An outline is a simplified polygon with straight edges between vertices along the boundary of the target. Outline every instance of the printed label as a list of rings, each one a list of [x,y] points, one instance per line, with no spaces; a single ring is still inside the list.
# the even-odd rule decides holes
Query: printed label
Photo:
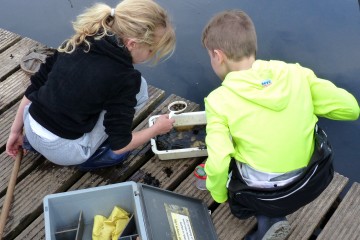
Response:
[[[167,215],[168,220],[172,234],[172,239],[175,240],[196,240],[195,232],[193,230],[191,222],[190,213],[188,209],[188,208],[180,206],[174,204],[170,204],[164,203],[165,208]]]
[[[175,239],[180,240],[195,240],[195,238],[192,230],[190,221],[188,216],[186,216],[179,214],[175,213],[171,213],[172,219],[174,226],[175,231],[177,238]]]

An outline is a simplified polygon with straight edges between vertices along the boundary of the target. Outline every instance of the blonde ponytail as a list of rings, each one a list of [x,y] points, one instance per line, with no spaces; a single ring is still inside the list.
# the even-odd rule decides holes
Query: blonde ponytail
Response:
[[[61,52],[72,53],[76,47],[80,45],[84,42],[90,50],[90,43],[86,39],[86,37],[96,35],[100,38],[107,35],[115,19],[109,15],[111,15],[111,8],[107,5],[102,3],[98,3],[85,10],[82,14],[78,16],[75,22],[73,22],[73,26],[75,33],[71,38],[67,40],[57,49]]]
[[[117,5],[112,12],[112,7],[102,3],[98,3],[87,9],[82,14],[78,16],[75,22],[73,22],[73,26],[75,33],[70,39],[66,40],[58,50],[61,52],[72,53],[76,47],[85,43],[90,50],[90,44],[85,37],[96,35],[99,39],[107,35],[115,34],[124,41],[129,38],[134,39],[139,43],[147,44],[152,48],[153,52],[151,57],[154,63],[158,62],[162,58],[166,56],[171,55],[175,48],[175,33],[168,16],[164,9],[152,0],[124,0]],[[155,31],[159,28],[163,29],[161,39],[156,39]]]

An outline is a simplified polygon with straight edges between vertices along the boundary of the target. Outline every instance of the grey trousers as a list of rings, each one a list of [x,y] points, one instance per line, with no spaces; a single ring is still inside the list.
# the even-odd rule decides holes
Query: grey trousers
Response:
[[[65,166],[81,164],[87,160],[109,136],[105,133],[105,129],[103,123],[105,111],[101,113],[95,126],[91,132],[85,134],[78,139],[72,140],[61,138],[54,140],[48,140],[36,134],[31,128],[29,118],[29,104],[25,107],[23,116],[24,124],[24,130],[27,138],[32,147],[44,156],[48,160],[56,164]],[[145,79],[143,77],[139,93],[136,95],[137,103],[135,110],[137,111],[141,109],[146,103],[148,99],[148,87]]]

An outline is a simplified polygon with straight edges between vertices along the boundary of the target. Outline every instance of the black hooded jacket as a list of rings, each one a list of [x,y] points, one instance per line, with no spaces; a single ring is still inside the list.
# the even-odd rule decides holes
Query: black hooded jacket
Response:
[[[46,63],[41,66],[39,71],[31,77],[31,85],[27,88],[25,95],[32,103],[29,110],[32,117],[40,124],[51,132],[63,138],[70,139],[80,138],[83,134],[91,131],[94,127],[102,110],[106,110],[104,121],[105,130],[109,137],[111,149],[116,150],[124,147],[132,140],[132,121],[135,113],[136,95],[139,91],[141,82],[141,74],[133,67],[131,55],[126,48],[120,45],[110,35],[97,40],[93,38],[87,39],[91,42],[90,50],[85,46],[80,46],[71,54],[57,52],[46,60]]]

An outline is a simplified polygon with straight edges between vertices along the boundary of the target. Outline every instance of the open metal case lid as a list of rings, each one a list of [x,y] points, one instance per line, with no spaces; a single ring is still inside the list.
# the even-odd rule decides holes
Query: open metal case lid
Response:
[[[216,233],[211,217],[206,205],[199,199],[194,198],[182,195],[155,187],[138,183],[139,194],[140,196],[144,220],[149,239],[167,239],[171,240],[176,239],[184,239],[188,240],[197,239],[208,239],[206,240],[218,239]]]

